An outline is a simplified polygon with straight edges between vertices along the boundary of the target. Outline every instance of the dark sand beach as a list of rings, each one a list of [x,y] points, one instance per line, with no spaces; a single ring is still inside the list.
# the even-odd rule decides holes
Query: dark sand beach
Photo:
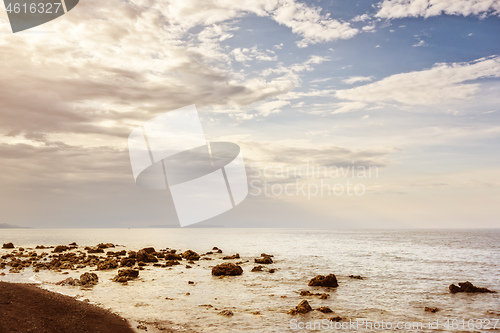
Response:
[[[91,332],[114,333],[123,333],[134,332],[126,320],[108,311],[93,305],[77,301],[73,298],[41,289],[33,285],[13,283],[0,282],[0,324],[0,333],[24,332],[49,333],[59,332],[64,333],[86,333]]]

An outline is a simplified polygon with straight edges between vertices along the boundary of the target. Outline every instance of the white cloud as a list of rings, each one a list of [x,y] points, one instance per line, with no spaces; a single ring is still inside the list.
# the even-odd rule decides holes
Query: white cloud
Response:
[[[427,44],[423,41],[425,40],[419,40],[419,41],[412,45],[412,47],[420,47],[427,46]]]
[[[246,62],[255,60],[264,61],[276,61],[277,57],[273,50],[267,50],[265,52],[258,50],[256,46],[255,46],[251,48],[235,48],[231,53],[236,61],[241,62]]]
[[[362,76],[353,76],[343,80],[341,81],[347,84],[354,84],[360,82],[368,82],[373,80],[373,78],[372,76],[368,77]]]
[[[273,113],[278,113],[282,107],[290,104],[290,102],[289,101],[279,100],[274,100],[276,101],[272,101],[264,103],[256,107],[255,109],[258,110],[261,115],[266,116],[267,116]]]
[[[370,19],[370,16],[369,15],[365,13],[366,14],[358,15],[351,20],[351,21],[356,22],[362,22],[366,21]]]
[[[479,91],[479,83],[465,83],[469,81],[484,78],[500,77],[500,57],[482,58],[471,62],[463,63],[437,64],[430,69],[393,75],[376,82],[357,87],[336,92],[336,97],[346,100],[365,102],[378,102],[391,103],[396,102],[411,105],[431,105],[463,100],[470,98]]]
[[[437,16],[443,14],[452,15],[475,16],[500,15],[500,1],[495,0],[414,0],[385,0],[379,5],[380,9],[376,17],[392,19],[410,17],[426,17]]]
[[[355,111],[363,108],[366,107],[366,103],[358,102],[342,102],[344,103],[339,103],[336,105],[340,106],[331,113],[335,114],[344,113]]]

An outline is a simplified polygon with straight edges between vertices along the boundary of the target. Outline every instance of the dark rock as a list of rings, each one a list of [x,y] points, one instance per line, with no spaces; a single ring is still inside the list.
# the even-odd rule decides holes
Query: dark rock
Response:
[[[319,311],[323,313],[330,313],[334,312],[328,307],[324,306],[317,309],[317,311]]]
[[[186,250],[182,255],[183,258],[190,261],[195,261],[200,259],[200,256],[195,252],[191,250]]]
[[[334,274],[330,274],[326,276],[319,275],[310,280],[309,284],[307,285],[312,286],[333,287],[333,288],[338,287],[338,283],[336,278]]]
[[[255,263],[262,264],[272,264],[273,262],[272,258],[269,256],[265,256],[262,258],[258,258],[254,259]]]
[[[101,243],[96,246],[99,248],[104,249],[112,247],[115,247],[115,245],[111,243]]]
[[[339,322],[343,320],[343,318],[339,316],[335,316],[337,317],[332,317],[328,320],[334,322]]]
[[[435,313],[439,311],[439,309],[437,308],[429,307],[425,307],[425,311],[428,312]]]
[[[263,271],[263,267],[262,265],[258,265],[258,266],[253,267],[251,271],[252,272]]]
[[[113,281],[118,282],[126,282],[133,279],[137,278],[139,275],[139,271],[132,269],[121,269],[118,271],[118,275],[113,278]]]
[[[56,285],[61,285],[65,286],[69,285],[74,286],[80,286],[81,284],[80,280],[79,279],[75,279],[70,277],[64,280],[57,282]]]
[[[328,298],[330,295],[325,293],[324,293],[322,294],[321,294],[319,298],[323,300]]]
[[[214,247],[213,246],[212,251],[216,251],[220,249],[218,247]]]
[[[271,269],[270,268],[269,273],[275,273],[276,271],[276,269]]]
[[[233,276],[240,275],[244,272],[243,271],[241,267],[231,263],[223,263],[212,268],[212,275],[217,276]]]
[[[165,260],[182,260],[182,256],[178,254],[172,253],[168,253],[166,254],[165,255]]]
[[[158,259],[153,255],[142,249],[137,252],[136,257],[137,261],[140,261],[145,263],[150,262],[158,262]]]
[[[58,247],[57,245],[53,251],[54,253],[58,253],[66,251],[70,249],[68,246],[63,245],[59,245]]]
[[[152,247],[145,247],[147,248],[143,248],[142,250],[149,254],[155,253],[156,252],[154,248]]]
[[[230,310],[223,310],[217,314],[220,314],[218,315],[228,316],[232,316],[234,315],[232,311]]]
[[[10,249],[14,248],[14,246],[12,242],[8,243],[3,244],[2,248],[5,249]]]
[[[118,267],[118,262],[114,259],[106,258],[98,263],[97,265],[97,269],[100,270],[104,270],[113,269]]]
[[[73,243],[67,244],[70,246],[78,246],[76,242],[71,242]]]
[[[96,247],[85,247],[85,249],[89,254],[98,253],[104,253],[104,250],[102,248]]]
[[[194,285],[194,281],[188,281],[188,284]]]
[[[176,260],[168,260],[167,262],[166,260],[165,267],[168,267],[176,265],[180,265],[180,263]]]
[[[264,257],[274,257],[274,255],[270,255],[265,253],[261,253],[261,255],[259,256]]]
[[[495,291],[489,290],[489,289],[476,287],[471,283],[467,281],[466,282],[458,283],[459,287],[453,284],[449,286],[449,289],[451,293],[465,292],[468,293],[495,293]]]
[[[125,267],[133,267],[135,264],[136,263],[136,259],[132,258],[122,258],[120,262],[120,266]]]
[[[240,259],[240,256],[237,252],[235,255],[231,256],[226,256],[221,259],[227,260],[230,259]]]
[[[349,275],[349,278],[363,280],[364,278],[362,276],[358,275]]]
[[[80,276],[80,282],[82,286],[86,287],[90,287],[95,285],[98,284],[98,277],[95,273],[91,273],[87,272]]]
[[[217,252],[217,253],[221,254],[219,253],[223,253],[224,252],[220,249],[218,249]]]
[[[312,309],[307,300],[302,300],[295,308],[288,311],[288,314],[294,315],[300,313],[300,314],[304,314],[309,312],[313,310]]]

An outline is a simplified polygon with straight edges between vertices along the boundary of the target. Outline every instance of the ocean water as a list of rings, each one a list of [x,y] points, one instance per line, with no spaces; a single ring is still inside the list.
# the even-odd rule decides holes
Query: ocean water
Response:
[[[311,230],[289,229],[68,229],[60,230],[38,229],[0,229],[0,243],[12,242],[17,246],[56,245],[77,242],[79,246],[95,245],[102,242],[122,245],[110,250],[136,250],[152,245],[156,250],[170,248],[182,251],[190,249],[202,254],[217,246],[225,252],[221,255],[211,255],[215,260],[199,260],[190,270],[185,267],[186,262],[169,269],[149,266],[140,273],[140,278],[123,285],[110,281],[117,271],[96,271],[101,282],[90,291],[68,286],[57,286],[53,283],[69,277],[77,277],[89,268],[70,272],[69,275],[46,271],[35,273],[29,268],[20,274],[5,274],[0,280],[9,281],[38,283],[44,288],[91,301],[130,319],[171,323],[172,331],[219,332],[379,332],[383,331],[414,332],[489,332],[500,331],[500,294],[450,294],[447,287],[452,283],[469,281],[478,286],[500,291],[500,230]],[[239,253],[243,262],[243,276],[219,278],[211,276],[211,267],[222,262],[221,256]],[[337,276],[339,288],[329,290],[321,287],[308,287],[308,281],[317,274],[326,275],[332,273]],[[254,259],[263,252],[273,254],[275,263],[265,268],[275,268],[277,272],[250,272]],[[306,298],[312,307],[329,306],[335,313],[325,314],[316,310],[304,315],[290,315],[286,312],[297,305]],[[321,300],[316,296],[300,297],[300,290],[331,294],[327,300]],[[217,313],[227,309],[235,314],[231,317],[222,316]],[[344,319],[337,323],[324,320],[338,315]],[[424,311],[425,307],[437,307],[441,311],[434,313]],[[349,275],[362,275],[363,280],[349,278]]]

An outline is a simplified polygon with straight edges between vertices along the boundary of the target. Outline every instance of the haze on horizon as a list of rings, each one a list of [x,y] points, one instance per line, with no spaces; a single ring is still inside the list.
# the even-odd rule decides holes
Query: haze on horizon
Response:
[[[241,3],[222,0],[148,1],[86,0],[62,17],[22,33],[12,34],[4,7],[0,7],[0,191],[1,223],[39,228],[146,227],[154,225],[179,225],[169,192],[140,189],[133,181],[126,140],[131,130],[157,115],[196,103],[208,141],[231,141],[241,146],[251,184],[249,197],[235,209],[199,224],[232,227],[375,228],[492,228],[500,226],[500,158],[500,1],[422,0],[339,1],[255,0]],[[363,195],[329,195],[300,191],[300,186],[342,185],[347,190],[347,183],[363,185]],[[272,189],[288,189],[292,195],[272,193]],[[371,175],[357,173],[372,169]]]

